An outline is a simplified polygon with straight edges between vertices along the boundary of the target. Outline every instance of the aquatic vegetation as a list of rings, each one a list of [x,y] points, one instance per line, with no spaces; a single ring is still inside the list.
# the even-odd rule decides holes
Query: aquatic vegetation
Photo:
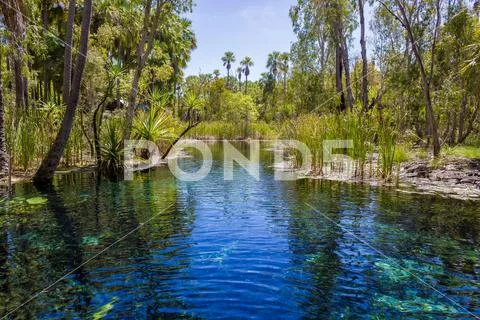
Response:
[[[87,246],[98,246],[100,242],[98,238],[93,236],[86,236],[82,237],[82,245]]]
[[[31,205],[42,205],[48,202],[48,199],[43,197],[32,197],[34,198],[30,198],[26,199],[26,202]]]
[[[97,309],[99,311],[97,311],[92,315],[92,319],[94,320],[98,320],[102,319],[107,316],[109,312],[113,309],[115,304],[118,300],[118,297],[114,296],[109,302],[102,306]]]
[[[449,305],[441,304],[430,299],[427,299],[416,296],[414,296],[409,299],[399,299],[391,296],[383,295],[378,295],[376,299],[377,304],[382,307],[387,307],[399,311],[403,313],[413,313],[411,314],[420,313],[424,314],[427,313],[440,313],[446,315],[454,315],[458,313],[457,309],[454,307]]]
[[[397,282],[405,280],[411,277],[412,275],[410,272],[404,269],[397,265],[393,265],[386,262],[375,262],[375,266],[381,270],[387,278],[391,281]]]

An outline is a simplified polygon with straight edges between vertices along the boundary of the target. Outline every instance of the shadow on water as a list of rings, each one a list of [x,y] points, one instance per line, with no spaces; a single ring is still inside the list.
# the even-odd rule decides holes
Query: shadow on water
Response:
[[[175,182],[170,176],[156,177],[164,182],[162,190],[155,193],[159,186],[151,177],[143,176],[134,183],[97,180],[94,175],[83,174],[62,176],[57,179],[55,187],[45,188],[39,193],[29,184],[17,185],[15,206],[10,209],[9,215],[24,215],[21,220],[13,216],[2,224],[0,272],[0,285],[3,289],[0,295],[1,314],[5,315],[32,295],[39,292],[74,269],[73,273],[14,313],[16,318],[34,318],[40,316],[50,318],[88,318],[114,305],[129,306],[118,311],[125,312],[142,313],[153,316],[163,313],[157,310],[166,302],[173,307],[186,309],[182,302],[160,290],[165,287],[169,280],[175,278],[184,265],[163,265],[156,263],[160,255],[163,260],[173,261],[179,253],[175,250],[167,250],[171,244],[170,237],[183,237],[188,235],[190,217],[184,220],[178,207]],[[27,206],[24,201],[31,195],[38,195],[46,201],[44,206]],[[134,229],[139,229],[93,260],[89,259]],[[154,215],[158,215],[143,227],[141,223],[150,219]],[[110,283],[109,288],[114,289],[105,291],[105,283]]]

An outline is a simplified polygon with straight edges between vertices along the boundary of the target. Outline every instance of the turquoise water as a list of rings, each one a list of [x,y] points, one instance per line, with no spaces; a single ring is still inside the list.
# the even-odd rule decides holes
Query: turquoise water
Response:
[[[234,181],[223,181],[222,144],[214,144],[213,172],[200,182],[184,182],[174,179],[166,167],[135,175],[135,181],[123,182],[98,181],[93,173],[59,175],[52,190],[39,192],[30,184],[16,185],[13,200],[0,204],[0,315],[15,319],[242,319],[468,319],[480,316],[480,208],[478,203],[399,193],[392,190],[314,180],[286,182],[273,180],[272,153],[262,150],[259,182],[252,178],[241,167],[235,167]],[[185,170],[199,166],[199,161],[193,158],[179,161]],[[245,144],[239,144],[247,154]]]

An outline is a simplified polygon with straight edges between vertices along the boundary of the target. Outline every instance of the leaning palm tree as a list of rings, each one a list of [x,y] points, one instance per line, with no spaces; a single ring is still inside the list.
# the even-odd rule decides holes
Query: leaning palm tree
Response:
[[[44,187],[52,182],[55,171],[59,164],[66,146],[73,127],[75,115],[79,101],[82,81],[88,52],[88,47],[93,4],[93,0],[85,0],[84,4],[81,28],[79,42],[79,47],[77,51],[75,70],[73,74],[67,105],[60,129],[48,153],[42,162],[33,179],[35,184],[39,187]],[[67,25],[67,29],[73,29],[74,25],[74,21],[68,21]],[[65,51],[65,60],[69,59],[68,54],[72,54],[67,48]]]
[[[284,95],[286,95],[287,85],[287,77],[289,69],[289,54],[286,52],[282,53],[281,53],[279,57],[279,64],[278,68],[280,72],[283,76],[283,85]]]
[[[240,91],[241,91],[241,87],[242,79],[243,70],[242,67],[239,67],[236,69],[238,81],[239,85],[238,84],[239,90]]]
[[[227,87],[229,87],[230,73],[231,65],[236,61],[234,53],[230,51],[226,52],[222,58],[223,66],[225,66],[227,70]]]
[[[252,67],[254,65],[253,60],[249,57],[245,57],[241,62],[245,76],[245,93],[247,93],[248,87],[248,77],[250,74],[250,67]]]
[[[276,51],[274,51],[268,55],[267,65],[266,65],[269,70],[269,71],[273,78],[274,83],[273,84],[275,89],[275,84],[277,77],[279,69],[280,59],[280,52]]]

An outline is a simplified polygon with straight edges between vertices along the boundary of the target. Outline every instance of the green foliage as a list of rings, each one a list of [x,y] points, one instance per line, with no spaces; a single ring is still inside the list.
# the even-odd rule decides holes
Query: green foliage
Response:
[[[107,176],[114,178],[123,173],[124,164],[123,159],[124,152],[123,152],[122,129],[121,120],[118,118],[112,118],[108,120],[103,128],[101,136],[101,147],[100,152],[101,156],[100,167],[100,171]]]
[[[141,139],[149,141],[158,142],[162,140],[168,139],[172,137],[172,129],[169,125],[169,116],[160,107],[153,104],[147,111],[143,111],[137,112],[136,118],[134,119],[133,128],[133,137],[136,139],[142,140]]]
[[[221,97],[222,101],[221,114],[222,112],[222,120],[226,121],[230,121],[234,123],[238,123],[255,121],[257,119],[258,115],[255,104],[251,96],[240,93],[236,93],[229,91],[225,91]]]

